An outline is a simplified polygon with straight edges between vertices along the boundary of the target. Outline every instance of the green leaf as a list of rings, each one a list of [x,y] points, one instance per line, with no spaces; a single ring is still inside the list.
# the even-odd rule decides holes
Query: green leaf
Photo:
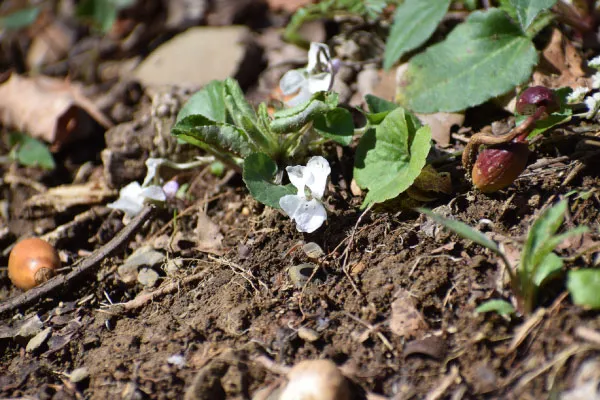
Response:
[[[330,92],[320,92],[313,95],[309,101],[291,108],[278,111],[274,114],[274,118],[270,125],[272,131],[278,133],[285,133],[297,131],[309,122],[313,120],[318,116],[324,114],[337,106],[337,94]]]
[[[177,122],[172,129],[172,134],[182,139],[187,142],[209,150],[213,148],[217,151],[232,154],[244,158],[256,150],[255,146],[249,139],[245,131],[233,125],[225,123],[213,121],[202,115],[199,114],[195,115],[190,115]]]
[[[536,287],[540,287],[544,284],[545,280],[554,274],[562,269],[563,265],[563,260],[556,254],[550,251],[544,258],[536,269],[534,275],[532,279]]]
[[[219,81],[215,80],[206,85],[200,90],[190,97],[183,107],[182,107],[177,116],[177,122],[191,115],[201,115],[212,121],[219,122],[226,122],[227,120],[226,110],[224,96],[225,85],[223,81]]]
[[[484,102],[491,98],[502,94],[528,79],[537,60],[537,53],[531,40],[523,34],[520,28],[512,23],[509,18],[502,10],[490,9],[485,12],[475,11],[465,22],[454,29],[443,42],[430,47],[424,52],[412,58],[400,84],[397,101],[401,104],[417,112],[430,113],[441,111],[459,111]]]
[[[15,146],[11,152],[11,157],[16,160],[21,164],[25,166],[38,166],[44,169],[51,170],[56,167],[52,154],[44,143],[36,139],[20,133],[10,133],[9,140],[11,146]]]
[[[277,138],[272,134],[268,128],[264,130],[259,120],[256,113],[250,104],[246,100],[243,92],[237,81],[231,78],[227,78],[224,82],[225,86],[225,104],[228,112],[237,127],[243,128],[251,141],[261,150],[270,155],[276,153],[278,149],[277,142]]]
[[[273,179],[277,172],[277,166],[275,162],[264,153],[253,153],[244,159],[243,170],[243,179],[251,195],[258,201],[273,208],[280,209],[279,203],[279,199],[284,196],[290,194],[296,194],[296,189],[293,185],[289,184],[285,186],[273,184]]]
[[[567,281],[567,288],[572,298],[574,304],[595,309],[600,309],[600,269],[581,269],[579,270],[569,271]]]
[[[344,146],[350,145],[354,132],[354,125],[352,115],[348,110],[341,108],[336,108],[318,116],[314,120],[313,128],[322,136],[331,139]]]
[[[403,54],[418,47],[426,41],[434,31],[445,14],[450,4],[450,0],[405,0],[401,5],[397,7],[390,33],[385,47],[383,67],[388,69],[401,58]]]
[[[390,101],[381,98],[370,94],[365,96],[365,100],[369,108],[369,112],[362,111],[366,118],[371,125],[377,125],[383,121],[389,112],[399,107],[399,105]]]
[[[549,254],[562,242],[568,238],[574,236],[578,236],[586,233],[589,229],[584,226],[580,226],[559,235],[555,235],[551,236],[548,240],[544,241],[536,250],[533,256],[533,263],[536,268],[546,257]]]
[[[492,251],[497,254],[501,254],[501,251],[497,243],[488,238],[488,237],[479,231],[464,223],[453,219],[446,218],[434,213],[430,210],[423,208],[418,208],[417,210],[432,219],[439,224],[454,232],[464,238],[480,245]]]
[[[531,227],[529,231],[527,239],[521,255],[521,271],[525,274],[533,273],[533,270],[537,264],[535,261],[541,261],[547,254],[540,254],[539,249],[547,243],[559,228],[563,221],[565,212],[567,207],[567,201],[563,200],[551,207],[544,210]],[[550,249],[551,252],[555,246]]]
[[[119,11],[134,4],[134,0],[85,0],[78,4],[76,14],[80,17],[91,18],[104,34],[111,29],[117,17]]]
[[[361,207],[364,208],[371,204],[385,201],[394,198],[410,187],[425,165],[426,159],[430,149],[431,133],[429,127],[420,127],[420,123],[415,116],[407,112],[402,108],[398,108],[389,113],[377,127],[368,131],[362,136],[356,151],[354,172],[354,176],[359,186],[370,189]]]
[[[515,314],[515,310],[511,303],[504,300],[494,299],[493,300],[489,300],[483,303],[477,307],[475,311],[478,313],[495,312],[503,316],[507,316]]]
[[[370,94],[365,95],[365,100],[369,108],[369,112],[374,113],[380,113],[392,111],[400,106],[398,104]]]
[[[516,11],[518,20],[524,32],[525,32],[537,16],[541,12],[550,8],[555,4],[557,0],[509,0]]]
[[[40,7],[31,7],[29,8],[25,8],[14,12],[6,16],[0,17],[0,28],[11,30],[18,30],[29,26],[34,23],[38,16],[40,11]]]

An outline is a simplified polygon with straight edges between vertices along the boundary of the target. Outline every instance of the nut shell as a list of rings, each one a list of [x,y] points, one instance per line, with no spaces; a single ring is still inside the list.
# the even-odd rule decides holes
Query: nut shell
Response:
[[[12,283],[17,287],[24,290],[28,290],[46,281],[52,277],[61,264],[60,259],[57,252],[53,246],[41,239],[37,238],[28,238],[17,243],[12,250],[9,257],[8,268],[8,276]]]
[[[478,155],[472,171],[472,179],[475,186],[484,193],[491,193],[504,188],[512,184],[525,168],[528,160],[529,150],[527,143],[509,143],[497,148],[487,148],[481,151]]]

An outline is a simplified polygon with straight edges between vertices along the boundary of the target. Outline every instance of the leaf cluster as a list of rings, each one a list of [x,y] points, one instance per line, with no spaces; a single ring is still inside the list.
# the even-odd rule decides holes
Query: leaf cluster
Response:
[[[354,131],[352,116],[348,110],[339,107],[337,94],[329,92],[320,92],[315,94],[306,102],[295,107],[274,112],[271,117],[265,103],[261,103],[256,110],[246,101],[242,90],[234,79],[229,78],[223,81],[213,81],[192,96],[181,110],[171,133],[183,141],[196,145],[231,167],[243,171],[243,178],[251,194],[259,201],[271,207],[279,208],[279,200],[282,196],[293,192],[293,187],[276,184],[274,180],[278,174],[279,166],[286,165],[292,159],[306,153],[313,137],[320,137],[324,140],[333,140],[343,145],[347,145],[351,142]],[[317,145],[318,141],[311,143]]]

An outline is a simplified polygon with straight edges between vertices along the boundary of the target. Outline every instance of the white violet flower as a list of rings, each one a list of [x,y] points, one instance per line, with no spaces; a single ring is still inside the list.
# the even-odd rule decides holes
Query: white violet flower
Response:
[[[161,186],[154,185],[146,187],[142,187],[136,180],[121,189],[119,193],[119,198],[114,202],[107,205],[109,208],[118,209],[124,211],[127,217],[134,217],[140,213],[146,200],[150,200],[163,202],[166,201],[166,195]]]
[[[600,109],[600,93],[594,93],[593,95],[586,97],[584,101],[586,106],[587,106],[588,110],[587,115],[586,113],[585,118],[590,119],[594,118]]]
[[[600,72],[596,72],[591,78],[592,82],[591,84],[593,89],[599,89],[600,87]]]
[[[322,205],[321,200],[324,194],[328,177],[331,171],[328,161],[324,158],[320,156],[315,156],[310,159],[305,166],[291,166],[286,168],[290,181],[298,190],[298,195],[285,195],[279,200],[279,204],[286,215],[293,219],[296,223],[297,231],[302,232],[311,233],[320,227],[327,218],[325,207]]]
[[[587,93],[591,90],[585,87],[576,87],[567,97],[567,102],[570,104],[579,103],[583,101]]]
[[[588,61],[588,66],[595,69],[600,70],[600,55],[599,55]]]
[[[280,81],[280,88],[284,96],[295,96],[285,102],[288,107],[292,107],[301,104],[310,99],[311,96],[317,92],[330,90],[332,85],[335,72],[332,62],[328,45],[320,43],[312,42],[308,54],[308,63],[306,68],[291,70],[285,73]]]

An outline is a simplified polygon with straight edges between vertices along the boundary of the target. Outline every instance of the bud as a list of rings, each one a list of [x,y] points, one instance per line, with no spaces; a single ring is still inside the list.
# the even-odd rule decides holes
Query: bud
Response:
[[[472,171],[472,179],[475,186],[484,193],[491,193],[509,186],[520,175],[527,165],[529,150],[527,143],[519,143],[514,142],[505,144],[500,147],[487,148],[480,151],[478,155]]]

